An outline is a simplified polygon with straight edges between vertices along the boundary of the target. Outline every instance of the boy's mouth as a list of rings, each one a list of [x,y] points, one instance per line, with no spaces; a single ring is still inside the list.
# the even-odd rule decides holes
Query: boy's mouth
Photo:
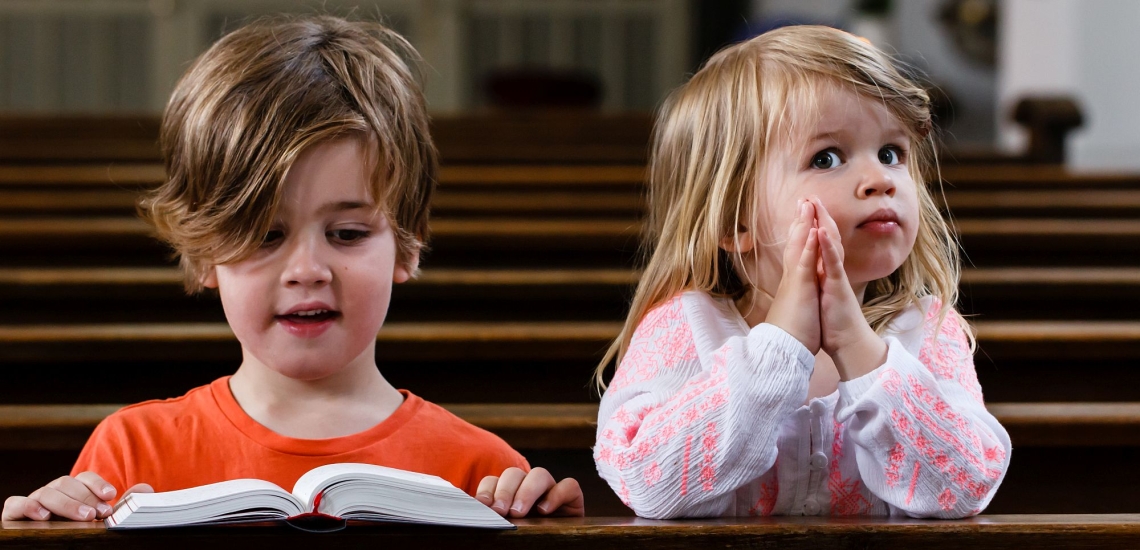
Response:
[[[277,319],[299,324],[316,324],[337,318],[341,315],[338,311],[326,309],[310,309],[291,312],[286,314],[275,316]]]

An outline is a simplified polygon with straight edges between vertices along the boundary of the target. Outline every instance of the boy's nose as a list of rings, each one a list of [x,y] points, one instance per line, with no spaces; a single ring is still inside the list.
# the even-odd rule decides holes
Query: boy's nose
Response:
[[[892,176],[883,165],[877,163],[862,172],[860,182],[857,188],[856,193],[859,198],[870,198],[879,195],[894,196],[896,189]]]
[[[322,285],[330,282],[332,275],[329,266],[322,260],[318,245],[309,243],[298,243],[288,256],[288,262],[282,274],[283,282],[286,286],[293,286],[297,285],[308,286]]]

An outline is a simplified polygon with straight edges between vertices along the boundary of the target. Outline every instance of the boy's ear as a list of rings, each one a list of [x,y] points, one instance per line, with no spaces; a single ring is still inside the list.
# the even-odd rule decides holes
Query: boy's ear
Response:
[[[735,232],[723,237],[719,243],[719,247],[727,252],[743,254],[752,251],[754,244],[754,237],[746,226],[740,223],[737,227]]]
[[[207,269],[201,278],[201,285],[206,288],[217,289],[218,285],[216,270],[215,266],[211,265]]]
[[[417,272],[420,254],[419,248],[416,248],[405,261],[397,260],[394,270],[393,283],[403,283],[409,280]]]

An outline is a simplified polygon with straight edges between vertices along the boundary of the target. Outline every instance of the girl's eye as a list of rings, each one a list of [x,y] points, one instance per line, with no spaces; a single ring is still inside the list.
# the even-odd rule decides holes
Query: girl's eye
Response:
[[[284,233],[282,230],[274,229],[268,231],[263,238],[261,245],[263,247],[273,246],[274,245],[284,238]]]
[[[896,165],[902,163],[902,154],[899,148],[895,146],[886,146],[879,150],[878,156],[881,163],[885,165]]]
[[[842,164],[842,161],[836,151],[831,150],[827,150],[816,154],[812,159],[811,164],[812,167],[818,169],[827,169],[834,168]]]
[[[339,229],[328,232],[329,236],[339,241],[351,243],[368,237],[370,233],[367,231],[352,229]]]

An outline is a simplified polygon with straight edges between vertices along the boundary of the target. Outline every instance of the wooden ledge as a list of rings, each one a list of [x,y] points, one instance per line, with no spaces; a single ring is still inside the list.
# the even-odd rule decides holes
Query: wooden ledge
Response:
[[[510,531],[484,531],[424,526],[388,525],[384,526],[352,525],[343,531],[319,535],[321,543],[337,546],[392,546],[484,548],[588,548],[596,550],[612,548],[774,547],[791,549],[844,548],[854,547],[950,549],[1106,547],[1126,548],[1140,546],[1140,514],[1109,514],[1105,515],[993,515],[950,521],[881,518],[803,517],[740,518],[659,521],[636,518],[566,518],[513,520],[519,529]],[[312,549],[315,538],[284,526],[249,525],[224,527],[139,530],[130,532],[110,532],[99,523],[48,522],[3,522],[0,531],[0,544],[10,548],[79,547],[99,549],[160,548],[245,548],[256,547]]]

